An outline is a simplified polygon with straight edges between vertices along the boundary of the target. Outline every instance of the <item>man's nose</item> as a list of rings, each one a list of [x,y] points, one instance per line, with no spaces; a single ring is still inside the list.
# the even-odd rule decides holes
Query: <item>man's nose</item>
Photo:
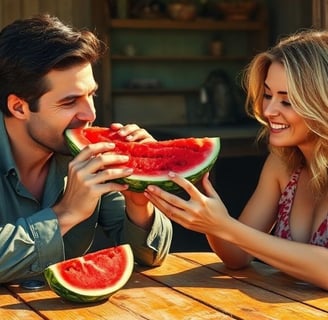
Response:
[[[81,104],[80,110],[79,111],[77,115],[77,118],[84,121],[91,122],[95,121],[96,117],[96,112],[93,100],[88,99],[88,100]]]

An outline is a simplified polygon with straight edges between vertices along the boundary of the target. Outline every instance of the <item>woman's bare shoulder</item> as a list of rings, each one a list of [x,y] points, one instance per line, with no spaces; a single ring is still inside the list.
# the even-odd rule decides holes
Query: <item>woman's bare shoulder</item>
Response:
[[[288,172],[287,167],[279,157],[273,154],[269,154],[265,162],[256,188],[239,218],[240,221],[256,228],[259,230],[266,231],[271,228],[276,218],[277,207],[284,185],[288,183],[289,178],[287,172]]]
[[[281,158],[276,155],[272,153],[270,153],[267,158],[265,162],[263,167],[262,174],[265,177],[270,177],[270,180],[275,180],[280,186],[282,188],[287,184],[290,178],[290,174],[291,174],[288,169],[287,165]]]

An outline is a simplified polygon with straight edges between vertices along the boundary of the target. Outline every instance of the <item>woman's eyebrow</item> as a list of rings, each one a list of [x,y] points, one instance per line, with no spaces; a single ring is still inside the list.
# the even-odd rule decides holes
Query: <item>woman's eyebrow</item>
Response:
[[[283,95],[288,95],[288,92],[286,91],[279,91],[276,93]],[[264,85],[269,91],[270,89],[270,88],[265,82]]]

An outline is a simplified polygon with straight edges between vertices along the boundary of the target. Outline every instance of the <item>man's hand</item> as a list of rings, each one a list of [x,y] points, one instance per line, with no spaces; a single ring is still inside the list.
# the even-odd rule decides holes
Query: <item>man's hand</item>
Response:
[[[126,210],[130,220],[137,225],[142,228],[146,230],[150,228],[153,222],[154,207],[144,195],[143,193],[140,193],[128,191],[125,191],[121,193],[124,195],[126,203]],[[156,141],[146,130],[141,128],[134,124],[124,125],[117,123],[111,125],[111,129],[116,131],[120,136],[125,138],[128,142],[138,142],[142,143],[147,142]]]
[[[57,214],[61,229],[62,234],[65,234],[70,228],[91,216],[94,211],[101,196],[112,191],[123,191],[127,189],[128,185],[121,185],[110,181],[130,175],[134,170],[122,166],[118,167],[128,161],[128,156],[122,155],[117,155],[110,152],[115,148],[115,144],[102,142],[101,143],[91,144],[84,148],[69,164],[66,188],[62,198],[53,208],[54,212]]]
[[[110,127],[113,131],[117,131],[118,134],[127,141],[130,142],[143,142],[141,143],[147,142],[156,141],[145,129],[141,128],[135,124],[128,124],[124,126],[122,124],[118,123],[112,123]]]
[[[58,218],[62,234],[64,234],[71,228],[82,221],[90,217],[94,211],[101,196],[112,191],[120,191],[124,195],[126,202],[126,210],[129,217],[135,224],[147,230],[152,223],[153,212],[154,210],[153,206],[143,194],[126,191],[129,185],[124,185],[112,182],[112,180],[129,176],[133,173],[133,169],[124,167],[124,163],[128,161],[130,157],[123,155],[119,155],[112,152],[115,147],[115,143],[109,143],[101,142],[99,143],[91,144],[84,148],[69,164],[66,189],[61,200],[53,208]],[[125,126],[117,123],[111,125],[111,129],[115,131],[123,138],[130,142],[147,142],[156,140],[145,130],[140,128],[134,124],[129,124]]]

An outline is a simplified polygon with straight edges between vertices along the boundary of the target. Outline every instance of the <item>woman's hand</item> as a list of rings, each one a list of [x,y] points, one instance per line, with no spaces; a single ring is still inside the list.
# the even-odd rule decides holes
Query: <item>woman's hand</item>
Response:
[[[171,219],[186,228],[198,232],[208,234],[213,232],[210,231],[215,229],[216,233],[221,225],[223,219],[230,216],[229,215],[226,208],[210,182],[208,178],[209,174],[207,173],[203,178],[202,182],[206,195],[200,192],[192,183],[185,179],[174,173],[170,173],[169,176],[173,182],[174,182],[184,189],[189,194],[190,198],[186,200],[167,192],[156,186],[150,185],[145,191],[145,195],[154,205]]]

